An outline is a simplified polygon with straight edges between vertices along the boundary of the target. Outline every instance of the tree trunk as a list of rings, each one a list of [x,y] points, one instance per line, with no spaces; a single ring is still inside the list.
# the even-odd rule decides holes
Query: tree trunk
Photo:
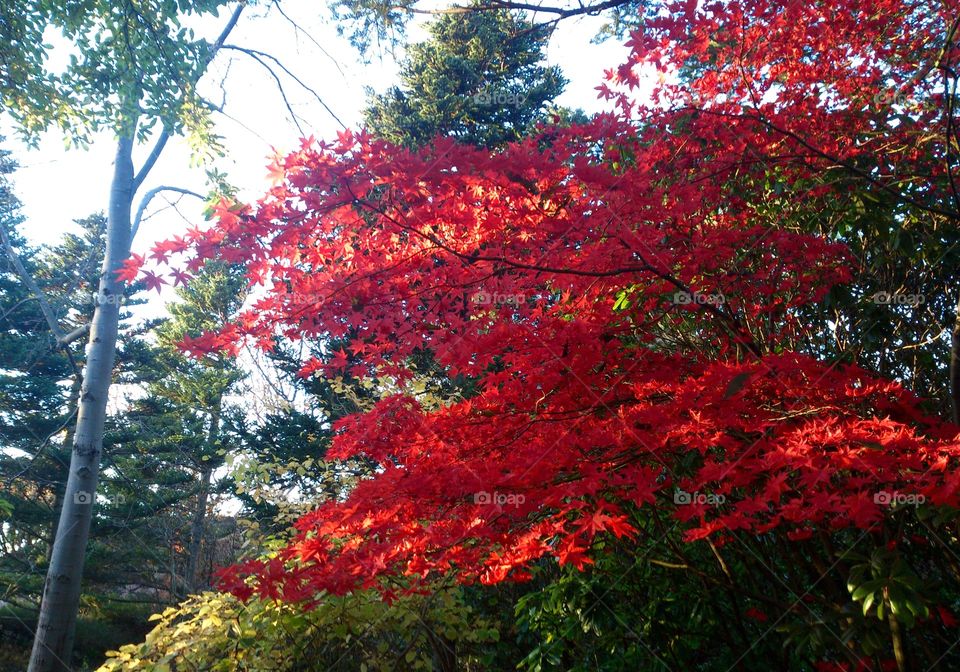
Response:
[[[196,508],[192,526],[187,568],[185,575],[185,581],[188,591],[197,592],[197,571],[203,538],[208,496],[211,481],[212,471],[212,466],[205,466],[202,473]],[[219,432],[220,417],[222,405],[222,396],[216,400],[211,415],[211,419],[206,443],[209,451],[216,445]]]
[[[99,469],[108,397],[116,351],[120,301],[116,298],[124,290],[114,273],[130,253],[130,217],[133,193],[132,137],[122,137],[118,141],[111,188],[107,230],[107,247],[99,285],[98,300],[91,326],[69,473],[56,537],[45,584],[40,614],[28,672],[48,672],[69,670],[87,540],[90,528]]]
[[[45,555],[45,559],[49,566],[53,551],[53,547],[63,503],[66,484],[58,479],[54,487],[54,500],[52,504],[53,520],[51,527]],[[75,375],[67,405],[68,418],[73,415],[79,403],[81,384],[81,379],[80,375]],[[76,427],[74,423],[71,423],[64,438],[62,446],[50,445],[50,450],[59,453],[55,458],[58,463],[62,457],[66,457],[66,447],[73,445]]]
[[[433,669],[439,672],[457,672],[458,666],[458,658],[456,650],[456,642],[434,632],[428,628],[427,633],[431,644]]]
[[[950,398],[952,414],[952,421],[956,424],[960,424],[960,300],[959,298],[955,311],[955,322],[952,330],[951,353],[949,374],[950,376]]]
[[[199,557],[201,552],[208,495],[212,471],[211,467],[205,467],[202,472],[196,507],[192,524],[184,582],[187,592],[197,592],[197,570],[199,563]]]

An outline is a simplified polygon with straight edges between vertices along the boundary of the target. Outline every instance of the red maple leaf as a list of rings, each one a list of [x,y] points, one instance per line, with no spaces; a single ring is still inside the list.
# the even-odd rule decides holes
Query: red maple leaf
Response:
[[[572,542],[566,543],[557,551],[556,555],[561,565],[572,565],[581,571],[588,565],[594,564],[594,560],[589,557],[586,553],[587,549]]]
[[[128,284],[132,283],[137,277],[145,261],[144,256],[133,253],[130,257],[126,259],[115,273],[117,279]]]
[[[192,277],[189,273],[182,271],[178,269],[173,269],[168,275],[173,278],[173,283],[174,287],[181,285],[186,286],[189,281]]]
[[[168,284],[163,278],[150,271],[143,271],[143,280],[148,290],[154,289],[159,293],[162,286]]]

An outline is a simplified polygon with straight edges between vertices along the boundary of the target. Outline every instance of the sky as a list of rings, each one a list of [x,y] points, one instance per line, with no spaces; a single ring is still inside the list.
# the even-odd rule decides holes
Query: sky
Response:
[[[310,86],[348,127],[359,127],[369,87],[380,93],[396,82],[397,60],[402,53],[373,55],[371,63],[363,63],[354,47],[341,37],[318,3],[307,0],[284,0],[284,11],[306,31],[298,31],[271,6],[249,7],[227,42],[273,54],[305,83]],[[241,200],[254,201],[268,188],[266,165],[277,150],[282,153],[298,146],[301,133],[292,122],[274,82],[264,68],[241,53],[221,52],[203,83],[203,94],[219,103],[226,92],[225,115],[216,114],[216,129],[229,153],[214,164],[238,188]],[[10,119],[0,118],[0,134],[7,136],[4,146],[13,152],[21,167],[13,176],[14,191],[22,203],[26,222],[22,233],[33,243],[53,243],[73,227],[72,220],[105,210],[114,148],[112,137],[104,133],[87,150],[67,148],[65,138],[55,131],[44,135],[37,150],[29,150],[18,141]],[[560,66],[569,83],[558,104],[593,112],[605,109],[596,95],[604,70],[623,62],[627,50],[614,39],[600,44],[590,43],[604,21],[593,16],[561,22],[547,50],[547,64]],[[187,196],[179,200],[176,208],[167,207],[167,196],[154,199],[132,249],[142,253],[155,242],[181,232],[192,224],[204,225],[200,202]],[[190,167],[190,154],[183,141],[171,141],[139,194],[161,184],[206,192],[203,170]],[[287,78],[285,83],[292,108],[299,118],[303,134],[321,139],[334,137],[341,125],[309,94]],[[220,17],[193,24],[200,34],[215,38],[229,14],[223,10]],[[51,58],[51,66],[67,61],[68,47],[61,42]],[[409,31],[408,38],[415,41],[424,38],[423,19]],[[140,164],[150,148],[144,145],[134,154],[135,165]]]

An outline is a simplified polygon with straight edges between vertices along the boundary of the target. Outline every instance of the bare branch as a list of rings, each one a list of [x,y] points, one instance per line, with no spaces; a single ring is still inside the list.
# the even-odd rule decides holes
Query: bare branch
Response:
[[[42,313],[51,331],[59,343],[65,337],[54,312],[42,290],[23,264],[13,247],[5,226],[0,225],[0,241],[7,256],[19,276],[38,302]]]
[[[222,113],[226,106],[227,102],[226,80],[229,76],[234,59],[229,59],[223,76],[220,78],[219,87],[221,94],[221,102],[218,104],[201,97],[201,102],[210,110]]]
[[[79,326],[59,339],[58,338],[58,343],[61,347],[69,344],[83,337],[89,333],[90,329],[90,323]]]
[[[223,110],[216,110],[228,120],[236,124],[241,128],[260,141],[266,146],[271,146],[271,142],[265,138],[259,133],[236,117]]]
[[[235,27],[243,10],[246,6],[245,0],[238,4],[224,28],[218,37],[210,47],[208,64],[222,47],[225,41]]]
[[[259,56],[252,51],[238,47],[232,47],[228,45],[223,48],[237,50],[249,56],[263,66],[274,80],[276,84],[282,100],[293,122],[301,136],[305,135],[302,127],[299,122],[299,118],[294,111],[286,95],[282,82],[279,77],[267,63]]]
[[[390,9],[419,14],[433,15],[452,14],[463,14],[479,11],[517,10],[556,15],[554,21],[577,16],[585,15],[592,16],[630,3],[633,0],[608,0],[593,5],[580,3],[576,8],[564,8],[556,6],[540,5],[524,2],[515,2],[508,0],[490,0],[467,6],[460,5],[439,9],[421,9],[409,4],[392,5]]]
[[[305,30],[286,13],[284,11],[279,0],[275,0],[274,6],[280,14],[294,29],[296,34],[302,34],[330,60],[344,79],[347,78],[339,63],[309,32]]]
[[[145,194],[138,207],[131,230],[130,240],[132,242],[137,233],[146,209],[153,198],[162,192],[169,191],[195,197],[202,201],[206,201],[206,197],[194,191],[184,188],[162,185],[152,189]]]
[[[293,113],[284,93],[280,79],[272,69],[263,59],[271,61],[302,88],[313,96],[316,101],[321,105],[342,128],[347,128],[343,121],[335,114],[318,93],[295,75],[278,59],[270,54],[253,49],[241,47],[236,45],[224,44],[223,49],[241,52],[256,60],[268,70],[276,81],[289,111]],[[302,131],[298,125],[298,130]]]

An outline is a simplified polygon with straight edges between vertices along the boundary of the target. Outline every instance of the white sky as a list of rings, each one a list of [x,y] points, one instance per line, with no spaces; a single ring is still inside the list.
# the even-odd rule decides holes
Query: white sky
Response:
[[[360,63],[355,49],[336,34],[336,27],[325,20],[325,10],[309,0],[285,1],[285,12],[303,26],[330,56],[295,31],[276,11],[263,7],[248,7],[228,42],[273,54],[322,97],[327,105],[350,127],[358,127],[366,98],[366,85],[380,92],[396,82],[397,63],[389,53],[367,65]],[[105,210],[114,145],[111,137],[103,135],[86,150],[66,148],[63,136],[52,131],[43,137],[38,150],[28,150],[17,141],[10,121],[1,117],[0,133],[7,136],[4,147],[13,151],[22,168],[13,176],[14,188],[27,219],[22,233],[34,243],[52,243],[73,227],[72,220]],[[222,52],[206,81],[206,97],[220,103],[219,79],[230,61],[225,111],[234,119],[216,115],[217,132],[223,136],[228,155],[215,163],[218,169],[227,173],[244,200],[254,201],[267,189],[266,165],[275,148],[283,152],[296,146],[299,136],[269,74],[262,67],[242,54]],[[564,21],[549,44],[548,63],[560,66],[570,83],[558,103],[591,112],[603,109],[594,88],[601,83],[604,70],[622,63],[627,50],[614,39],[597,46],[590,43],[603,21],[594,17]],[[189,152],[181,140],[173,140],[139,193],[161,184],[183,187],[206,193],[203,171],[189,168]],[[203,224],[198,200],[185,197],[180,203],[181,216],[169,208],[146,221],[132,247],[141,253],[155,242],[181,232],[191,223]],[[307,135],[331,139],[340,127],[321,106],[293,82],[285,80],[288,95]],[[220,18],[195,26],[212,39],[219,32],[229,13],[222,11]],[[423,29],[414,26],[407,38],[423,39]],[[144,145],[134,156],[138,165],[150,148]],[[153,201],[150,211],[156,211],[166,204],[160,196]]]

